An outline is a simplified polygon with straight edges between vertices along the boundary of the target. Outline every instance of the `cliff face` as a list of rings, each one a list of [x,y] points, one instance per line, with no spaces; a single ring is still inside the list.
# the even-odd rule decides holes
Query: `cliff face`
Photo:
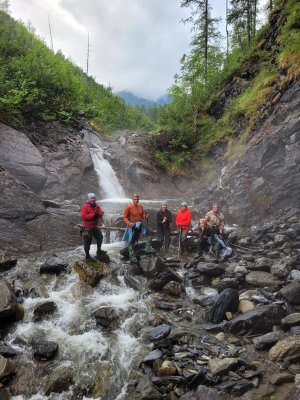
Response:
[[[80,221],[79,215],[80,203],[84,201],[87,191],[100,192],[98,181],[95,173],[87,144],[82,140],[77,131],[57,123],[36,126],[24,133],[0,123],[0,186],[1,190],[0,209],[0,228],[1,236],[0,249],[15,253],[22,253],[45,250],[74,245],[81,243],[77,225]],[[56,208],[50,203],[42,200],[55,200],[63,203],[62,207]]]
[[[283,95],[271,114],[259,129],[253,131],[251,136],[241,153],[223,167],[219,174],[218,178],[213,181],[207,190],[201,191],[195,200],[195,204],[200,212],[204,212],[210,205],[212,201],[220,201],[224,211],[232,222],[244,225],[250,225],[262,219],[276,218],[295,211],[300,206],[300,84],[294,83]]]

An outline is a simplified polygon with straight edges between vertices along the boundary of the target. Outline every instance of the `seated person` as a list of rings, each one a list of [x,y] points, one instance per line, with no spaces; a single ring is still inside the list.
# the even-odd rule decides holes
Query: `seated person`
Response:
[[[218,244],[219,248],[223,250],[231,253],[231,248],[227,247],[223,239],[224,231],[225,220],[224,215],[220,212],[220,208],[218,203],[214,203],[212,207],[212,210],[207,213],[205,217],[205,219],[213,229],[213,237],[214,241]]]
[[[203,250],[208,252],[210,254],[212,253],[213,237],[213,231],[204,218],[199,219],[199,237],[197,245],[198,255],[200,257],[202,256],[203,252]]]

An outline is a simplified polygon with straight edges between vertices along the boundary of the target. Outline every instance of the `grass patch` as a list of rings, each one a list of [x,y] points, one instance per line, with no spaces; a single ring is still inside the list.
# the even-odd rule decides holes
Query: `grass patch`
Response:
[[[266,105],[269,93],[272,91],[273,87],[276,82],[278,78],[278,72],[276,67],[262,69],[260,73],[255,77],[251,84],[234,103],[232,113],[244,116],[249,129],[251,129],[257,119],[261,113],[262,108]]]

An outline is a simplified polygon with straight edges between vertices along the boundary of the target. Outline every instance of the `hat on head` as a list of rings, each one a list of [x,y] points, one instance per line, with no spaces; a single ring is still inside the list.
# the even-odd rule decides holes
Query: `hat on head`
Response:
[[[93,193],[88,193],[87,198],[89,199],[94,198],[97,196]]]
[[[181,204],[181,206],[187,206],[187,202],[186,201],[182,201]]]
[[[160,206],[167,205],[167,200],[163,200],[159,203],[162,205]]]

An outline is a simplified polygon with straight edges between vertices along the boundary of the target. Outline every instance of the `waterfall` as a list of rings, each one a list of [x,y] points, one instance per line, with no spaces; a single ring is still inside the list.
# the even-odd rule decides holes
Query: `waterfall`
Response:
[[[103,157],[103,150],[101,146],[95,145],[98,147],[90,148],[90,151],[95,171],[99,179],[99,183],[106,197],[110,199],[123,198],[125,197],[125,195],[121,185],[113,169],[108,160]]]

